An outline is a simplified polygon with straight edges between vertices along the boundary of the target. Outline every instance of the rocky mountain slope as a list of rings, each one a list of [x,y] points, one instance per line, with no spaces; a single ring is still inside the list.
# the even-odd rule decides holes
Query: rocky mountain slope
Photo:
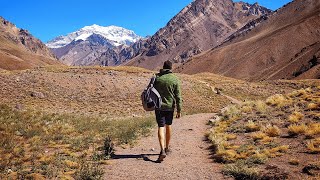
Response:
[[[227,76],[250,80],[287,79],[295,79],[320,78],[320,30],[320,23],[319,19],[320,11],[320,2],[316,0],[295,0],[267,17],[266,16],[255,21],[252,21],[227,39],[221,46],[193,58],[190,61],[179,67],[177,71],[191,74],[201,72],[213,72]]]
[[[0,18],[0,69],[14,70],[17,69],[25,69],[34,67],[47,65],[54,64],[60,64],[55,57],[47,47],[38,39],[34,37],[26,30],[17,28],[15,25],[1,17]]]
[[[262,15],[271,13],[271,11],[256,4],[251,5],[243,2],[234,2],[230,0],[222,0],[218,1],[208,0],[196,0],[186,7],[172,19],[168,23],[165,27],[159,30],[156,34],[142,42],[139,43],[143,46],[137,51],[133,50],[135,58],[125,65],[130,65],[144,67],[150,69],[154,69],[162,65],[165,60],[170,60],[179,63],[185,62],[189,58],[216,46],[222,43],[226,38],[253,19],[259,18]]]
[[[118,57],[120,52],[119,50],[139,40],[141,37],[135,34],[133,31],[125,29],[121,27],[113,26],[104,27],[97,25],[93,25],[91,26],[86,26],[75,32],[70,33],[65,36],[60,36],[50,41],[46,44],[54,53],[59,59],[59,60],[65,64],[70,65],[118,65],[120,61]]]

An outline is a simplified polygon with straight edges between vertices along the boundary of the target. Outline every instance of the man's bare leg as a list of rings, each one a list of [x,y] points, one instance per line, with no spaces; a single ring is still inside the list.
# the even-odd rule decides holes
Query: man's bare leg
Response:
[[[161,150],[161,151],[165,149],[165,128],[163,127],[159,127],[158,130],[158,137]]]
[[[161,150],[160,154],[159,155],[158,161],[160,162],[164,160],[163,159],[166,157],[165,150],[165,128],[163,127],[159,127],[158,130],[158,137]]]
[[[171,138],[171,131],[172,133],[171,125],[167,125],[165,126],[166,128],[166,147],[168,150],[170,142]]]

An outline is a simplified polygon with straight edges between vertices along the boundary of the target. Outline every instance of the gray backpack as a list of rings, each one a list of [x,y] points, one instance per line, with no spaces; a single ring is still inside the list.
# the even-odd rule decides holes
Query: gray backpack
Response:
[[[156,110],[161,108],[162,100],[160,95],[158,91],[154,88],[154,84],[156,79],[156,77],[152,77],[149,84],[146,89],[142,92],[141,97],[142,103],[144,110],[149,111],[151,111]]]

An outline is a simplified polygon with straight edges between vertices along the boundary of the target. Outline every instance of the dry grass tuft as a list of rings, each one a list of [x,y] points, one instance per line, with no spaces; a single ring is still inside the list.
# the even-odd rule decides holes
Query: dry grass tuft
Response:
[[[256,132],[251,135],[251,137],[252,137],[254,141],[259,140],[261,140],[267,137],[268,136],[264,133],[260,131],[258,132]]]
[[[315,136],[320,134],[320,123],[312,123],[308,125],[308,129],[307,129],[305,134],[307,139],[311,139],[315,137]]]
[[[233,134],[226,134],[225,137],[227,141],[233,140],[237,138],[237,135]]]
[[[284,153],[288,151],[289,150],[289,146],[287,145],[281,145],[283,146],[279,146],[271,149],[270,151],[273,152],[279,152]]]
[[[215,160],[218,162],[227,163],[231,163],[236,161],[238,155],[236,151],[232,149],[227,149],[229,150],[219,150],[214,156]]]
[[[301,134],[304,134],[307,130],[307,126],[304,124],[300,124],[302,125],[290,125],[288,128],[288,132],[289,136],[297,136]]]
[[[267,97],[266,104],[273,106],[276,106],[280,108],[292,104],[292,101],[284,96],[285,95],[279,94],[275,94],[277,95],[272,96],[268,98]]]
[[[250,120],[250,121],[247,122],[245,126],[246,133],[247,132],[252,132],[259,131],[260,130],[260,126],[258,125],[254,122]]]
[[[222,170],[222,173],[226,175],[234,177],[236,179],[255,179],[259,179],[259,171],[257,168],[253,168],[248,166],[245,161],[238,161],[234,164],[229,164],[224,166]]]
[[[320,103],[309,103],[307,107],[308,110],[319,110],[320,108]]]
[[[289,116],[289,119],[288,117],[289,122],[294,123],[298,123],[304,116],[302,113],[295,111]]]
[[[266,144],[270,144],[273,140],[273,138],[268,136],[265,136],[264,138],[260,140],[261,143]]]
[[[281,131],[276,125],[272,125],[271,127],[271,125],[267,125],[263,130],[263,132],[267,135],[271,137],[275,137],[280,136],[281,132]]]
[[[288,94],[288,96],[293,98],[294,97],[298,97],[306,95],[307,93],[306,89],[299,89],[301,90],[297,90],[292,92]]]
[[[241,107],[241,111],[245,113],[249,113],[253,112],[253,110],[252,106],[246,105],[245,105]]]
[[[319,154],[320,152],[320,138],[316,138],[318,139],[311,140],[309,143],[308,141],[307,148],[309,151],[309,153],[315,154]]]
[[[255,107],[257,111],[257,112],[262,113],[268,112],[267,111],[268,107],[266,103],[263,101],[259,100],[255,102]]]

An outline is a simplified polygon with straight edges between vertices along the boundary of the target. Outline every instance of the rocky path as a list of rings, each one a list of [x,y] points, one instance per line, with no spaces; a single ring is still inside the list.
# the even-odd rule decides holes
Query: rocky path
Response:
[[[206,82],[204,81],[198,81],[204,84],[210,88],[211,88],[211,89],[214,93],[219,94],[225,97],[230,100],[232,104],[241,104],[241,100],[240,102],[239,100],[232,97],[224,94],[217,89]]]
[[[134,148],[125,148],[117,147],[114,159],[110,160],[110,165],[106,165],[106,171],[104,179],[184,179],[213,179],[215,180],[224,179],[223,175],[220,172],[220,168],[219,164],[214,163],[210,156],[210,151],[209,149],[210,143],[206,142],[204,137],[205,131],[209,128],[206,124],[209,119],[215,115],[213,114],[197,114],[195,115],[185,116],[179,119],[174,119],[173,128],[173,134],[171,144],[172,153],[166,157],[162,163],[156,163],[157,157],[160,150],[157,137],[157,129],[154,129],[151,136],[140,139]]]

